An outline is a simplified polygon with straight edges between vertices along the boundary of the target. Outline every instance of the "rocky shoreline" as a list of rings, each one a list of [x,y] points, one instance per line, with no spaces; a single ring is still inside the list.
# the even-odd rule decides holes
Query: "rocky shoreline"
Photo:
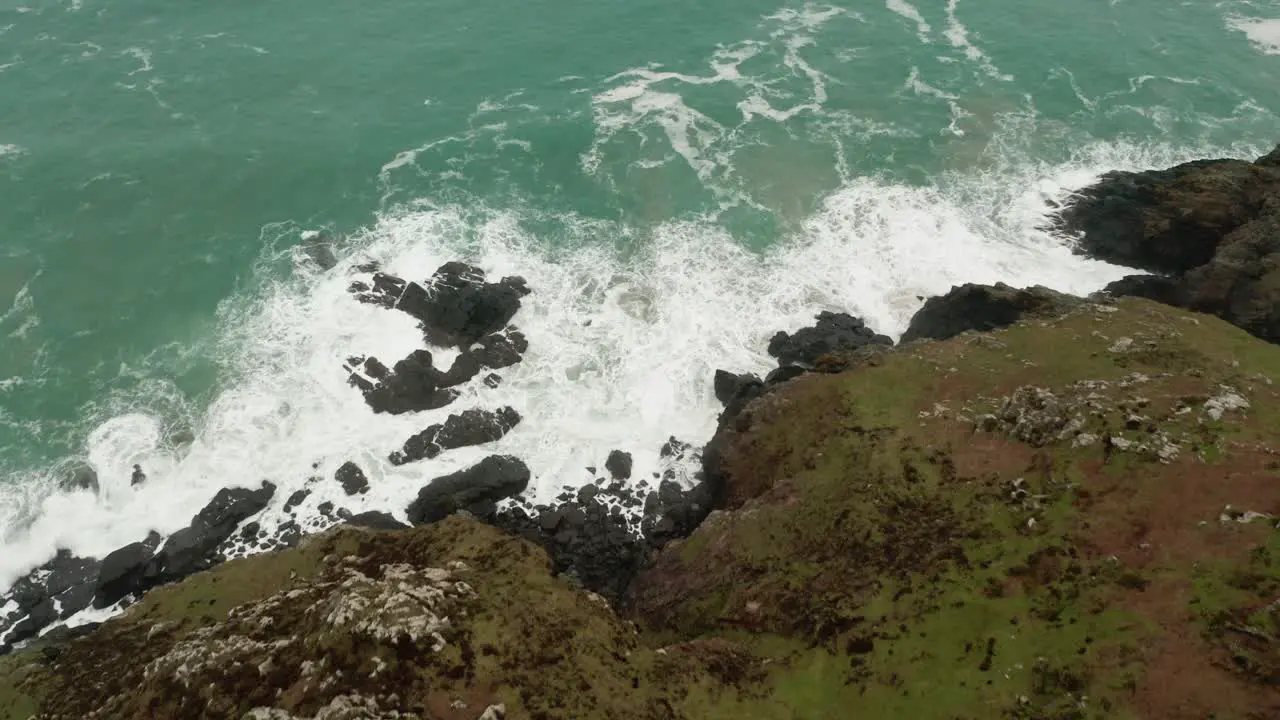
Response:
[[[36,641],[47,668],[30,671],[54,688],[108,655],[92,650],[95,636],[114,638],[213,568],[231,578],[247,560],[223,563],[248,551],[283,550],[281,557],[322,559],[295,590],[317,603],[342,603],[334,584],[367,587],[369,607],[394,575],[429,618],[474,611],[510,632],[577,648],[558,671],[536,661],[523,676],[463,657],[440,666],[441,679],[391,673],[397,681],[307,685],[284,703],[253,693],[253,703],[219,695],[202,709],[156,685],[149,717],[468,717],[584,717],[713,717],[734,709],[763,718],[797,700],[775,683],[815,683],[828,711],[849,700],[837,686],[882,694],[912,683],[913,668],[875,654],[883,647],[909,648],[907,634],[956,634],[931,618],[977,623],[960,609],[977,605],[1055,643],[1079,627],[1128,639],[1139,631],[1118,619],[1127,612],[1174,633],[1187,612],[1148,606],[1147,586],[1181,582],[1183,569],[1228,557],[1251,579],[1211,597],[1225,608],[1150,657],[1126,643],[1097,660],[1027,660],[1012,674],[1029,678],[1001,717],[1106,718],[1123,706],[1136,717],[1199,717],[1212,705],[1225,717],[1258,718],[1279,714],[1280,632],[1280,485],[1274,481],[1280,426],[1267,424],[1280,335],[1280,148],[1258,161],[1206,160],[1160,171],[1109,174],[1082,192],[1054,220],[1084,254],[1157,274],[1129,276],[1089,299],[1042,288],[966,285],[926,301],[897,346],[850,315],[823,312],[811,327],[774,336],[767,348],[779,366],[763,378],[725,368],[707,380],[724,406],[714,436],[701,448],[672,437],[662,457],[697,461],[703,470],[690,487],[673,477],[633,478],[631,456],[617,450],[591,471],[597,480],[537,508],[521,498],[531,474],[520,458],[498,455],[424,485],[405,513],[414,530],[387,513],[331,510],[330,531],[311,539],[296,524],[265,531],[251,519],[271,501],[276,487],[222,490],[181,532],[128,545],[99,560],[61,554],[17,583],[0,601],[0,655],[85,608],[137,602],[143,610],[103,624],[57,630]],[[480,377],[491,390],[530,347],[514,321],[531,288],[518,276],[490,282],[481,268],[449,262],[420,284],[362,267],[371,277],[349,288],[358,300],[414,317],[428,345],[458,351],[447,370],[422,349],[388,366],[375,357],[352,357],[346,365],[351,384],[375,413],[401,414],[448,407],[461,384]],[[500,406],[459,412],[409,438],[387,460],[403,465],[498,440],[523,420],[513,408]],[[524,598],[530,613],[543,612],[530,587],[585,614],[573,621],[600,631],[584,646],[567,627],[552,642],[483,598],[485,583]],[[414,648],[462,647],[444,618],[430,636],[393,630],[345,659],[311,649],[292,657],[294,671],[321,656],[360,674]],[[259,612],[278,619],[288,601],[274,597],[208,627],[244,650],[235,667],[271,656],[254,633],[232,625]],[[1170,482],[1199,513],[1164,529],[1163,514],[1140,520],[1140,507],[1177,514],[1141,489]],[[1005,651],[981,632],[965,646],[962,677],[980,682]],[[1180,706],[1145,691],[1175,660],[1206,675],[1176,693]],[[42,690],[63,713],[99,711],[123,718],[130,700],[81,694],[65,702]],[[571,670],[589,679],[558,702],[532,686]],[[350,462],[334,476],[349,496],[368,491],[369,480]],[[160,643],[141,683],[154,685],[179,646]],[[227,672],[214,657],[190,672],[218,684]],[[423,697],[448,694],[454,704],[415,706],[406,699],[413,687]],[[844,664],[837,678],[809,664],[829,655]],[[613,659],[588,669],[577,664],[612,645]],[[1250,503],[1244,511],[1212,506],[1228,496]],[[1084,637],[1071,640],[1071,654],[1093,658]],[[11,694],[0,672],[0,718]],[[616,694],[638,698],[626,711],[605,690]],[[1222,526],[1211,541],[1186,533]],[[496,643],[492,654],[534,652]],[[987,690],[951,690],[989,702]],[[1083,599],[1106,611],[1077,614]],[[1107,673],[1132,679],[1112,688]],[[291,636],[332,633],[318,626]]]

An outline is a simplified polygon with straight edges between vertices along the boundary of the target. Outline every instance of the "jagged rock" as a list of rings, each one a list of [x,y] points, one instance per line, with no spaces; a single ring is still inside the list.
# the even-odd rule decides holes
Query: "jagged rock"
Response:
[[[143,542],[136,542],[118,549],[109,554],[103,559],[99,572],[93,604],[97,608],[104,608],[137,591],[153,584],[148,572],[148,566],[153,556],[154,548]]]
[[[614,450],[609,455],[604,466],[609,472],[612,478],[616,480],[625,480],[631,477],[633,465],[633,460],[631,455],[622,451]]]
[[[441,408],[449,404],[458,394],[454,391],[446,389],[441,383],[442,375],[434,366],[431,353],[424,349],[415,351],[395,364],[394,369],[388,369],[374,358],[364,361],[363,371],[374,380],[368,380],[351,368],[350,382],[360,389],[370,407],[377,413],[400,414]]]
[[[409,528],[410,526],[400,522],[388,513],[377,511],[370,511],[356,514],[347,519],[346,523],[353,526],[379,530],[400,530]]]
[[[379,272],[375,272],[372,278],[372,287],[363,283],[354,283],[349,289],[356,297],[361,302],[378,305],[390,309],[395,307],[407,285],[406,281],[394,276]]]
[[[843,313],[833,313],[825,311],[816,316],[817,321],[814,326],[801,329],[792,334],[777,332],[768,345],[768,353],[777,358],[782,365],[797,365],[812,367],[822,355],[835,351],[850,350],[870,344],[892,345],[892,340],[886,336],[878,334],[866,326],[862,320]]]
[[[418,525],[439,521],[458,510],[482,503],[498,501],[512,496],[525,490],[531,477],[528,467],[519,459],[509,456],[489,456],[474,466],[452,474],[438,478],[422,488],[407,510],[408,518],[413,524]]]
[[[480,339],[477,345],[469,351],[483,367],[491,369],[500,369],[519,363],[529,346],[527,338],[518,330],[513,327],[508,327],[505,331],[488,335]]]
[[[264,481],[260,489],[224,488],[192,519],[190,525],[172,534],[149,561],[143,577],[139,578],[133,591],[142,591],[160,583],[173,581],[210,567],[218,561],[214,553],[220,545],[231,537],[240,523],[264,509],[275,492],[275,485]]]
[[[483,444],[500,439],[520,422],[520,415],[508,406],[495,411],[472,409],[450,416],[441,424],[433,425],[406,441],[402,451],[392,452],[390,462],[395,465],[401,465],[426,458],[433,458],[446,450]]]
[[[983,332],[1010,326],[1027,317],[1057,317],[1083,304],[1081,299],[1038,286],[1020,290],[1000,283],[993,286],[969,284],[955,287],[945,295],[929,298],[912,319],[908,329],[901,338],[903,343],[924,339],[945,340],[970,330]]]
[[[353,462],[347,461],[335,472],[335,478],[343,488],[345,493],[349,496],[368,492],[369,487],[369,481],[360,467]]]
[[[753,374],[734,374],[727,371],[718,369],[715,373],[713,382],[715,395],[720,404],[727,405],[740,395],[752,392],[755,389],[763,390],[763,383],[759,377]]]
[[[429,289],[411,282],[401,295],[396,307],[420,320],[429,342],[436,345],[466,347],[505,327],[520,308],[520,298],[529,293],[523,279],[507,278],[498,283],[487,283],[483,270],[461,262],[450,262],[440,267],[428,283]]]
[[[1211,160],[1189,163],[1165,170],[1107,174],[1100,182],[1081,191],[1074,203],[1059,214],[1055,227],[1079,237],[1079,252],[1112,262],[1166,275],[1163,279],[1127,278],[1107,288],[1112,295],[1133,294],[1219,316],[1270,342],[1280,342],[1280,165],[1276,161],[1280,148],[1255,163],[1238,160]]]

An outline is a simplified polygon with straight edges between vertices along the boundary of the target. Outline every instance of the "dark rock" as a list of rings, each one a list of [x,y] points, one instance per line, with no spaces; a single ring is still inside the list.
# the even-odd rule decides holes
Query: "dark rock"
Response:
[[[1142,297],[1166,304],[1173,305],[1179,304],[1180,293],[1178,280],[1172,278],[1156,275],[1131,275],[1109,284],[1103,291],[1107,294],[1115,297],[1126,296]]]
[[[420,320],[429,342],[436,345],[466,347],[477,342],[484,336],[504,328],[520,308],[520,298],[529,292],[523,280],[509,278],[499,283],[486,283],[483,270],[460,262],[451,262],[440,267],[432,277],[428,289],[413,283],[408,285],[395,307]]]
[[[264,509],[274,494],[276,486],[264,481],[260,489],[224,488],[194,517],[189,525],[170,536],[148,564],[144,578],[134,589],[140,591],[160,583],[175,581],[213,566],[219,560],[214,553],[233,534],[240,523]]]
[[[682,460],[693,448],[693,446],[674,437],[670,437],[660,450],[660,457],[666,459]]]
[[[1057,317],[1083,304],[1081,299],[1038,286],[1026,289],[1016,289],[1002,283],[992,286],[969,284],[952,288],[946,295],[929,298],[912,319],[908,329],[901,339],[904,343],[922,339],[945,340],[970,330],[984,332],[1013,325],[1025,318],[1036,317]]]
[[[528,351],[528,340],[519,330],[509,326],[504,332],[487,335],[480,339],[476,347],[472,348],[469,352],[483,367],[491,369],[501,369],[521,362],[523,354]]]
[[[441,374],[438,379],[439,387],[453,387],[468,382],[477,376],[482,368],[480,360],[471,351],[464,351],[455,359],[448,372]]]
[[[96,592],[96,582],[90,581],[75,585],[55,597],[59,607],[59,619],[65,619],[89,607],[93,602]]]
[[[892,340],[886,336],[878,334],[866,326],[862,320],[843,313],[824,312],[818,314],[815,326],[802,329],[792,334],[780,331],[771,339],[767,351],[784,365],[799,365],[811,367],[824,355],[832,352],[852,350],[869,344],[892,345]]]
[[[434,367],[431,353],[426,350],[417,350],[395,364],[394,368],[389,370],[372,358],[365,362],[365,372],[377,382],[372,383],[353,371],[349,381],[361,390],[368,405],[377,413],[400,414],[441,408],[450,403],[458,394],[454,391],[443,388],[441,381],[445,376]]]
[[[131,478],[131,486],[136,486],[145,483],[147,477],[140,465],[136,464],[133,467]]]
[[[256,539],[261,529],[261,524],[255,521],[255,522],[246,523],[241,529],[240,534],[242,539],[247,542]]]
[[[334,249],[335,241],[325,233],[316,233],[304,240],[302,248],[305,255],[322,271],[330,270],[337,265],[337,259]]]
[[[370,511],[351,516],[345,522],[350,525],[377,530],[397,530],[408,529],[409,526],[397,520],[388,513],[376,511]]]
[[[765,387],[772,387],[790,381],[803,375],[808,371],[805,367],[797,365],[785,365],[771,371],[765,378],[764,383]]]
[[[363,471],[355,463],[348,461],[341,466],[335,473],[335,478],[343,488],[347,496],[365,493],[369,490],[369,482]]]
[[[362,283],[354,283],[349,289],[360,302],[378,305],[389,309],[394,308],[404,292],[408,284],[403,279],[376,271],[372,277],[372,288]]]
[[[578,491],[576,497],[578,503],[582,504],[586,504],[595,499],[599,491],[599,489],[594,485],[583,485]]]
[[[508,406],[495,411],[472,409],[450,416],[441,424],[433,425],[406,441],[402,451],[392,452],[390,462],[395,465],[401,465],[426,458],[433,458],[446,450],[492,442],[502,437],[520,422],[520,415]]]
[[[750,392],[755,388],[763,389],[763,382],[755,374],[735,374],[719,369],[715,371],[714,382],[714,390],[717,400],[726,405],[742,394]]]
[[[516,458],[508,456],[489,456],[472,467],[434,480],[420,490],[416,499],[408,508],[408,518],[414,524],[424,524],[440,520],[461,508],[484,501],[497,501],[517,494],[526,489],[531,476],[528,467]]]
[[[286,513],[291,512],[296,508],[301,505],[312,492],[310,489],[305,488],[296,491],[290,495],[283,508]]]
[[[1280,147],[1254,164],[1238,160],[1206,160],[1144,173],[1112,173],[1080,193],[1075,203],[1058,215],[1057,228],[1078,235],[1080,253],[1168,276],[1160,279],[1125,278],[1107,289],[1112,295],[1138,295],[1176,306],[1216,315],[1271,343],[1280,340]]]
[[[628,479],[632,476],[633,462],[631,454],[617,450],[613,450],[609,455],[606,461],[605,466],[613,479],[620,480]]]
[[[120,548],[107,555],[102,562],[96,584],[93,606],[98,609],[109,607],[130,594],[144,590],[153,585],[148,569],[154,551],[144,543],[138,542]]]
[[[46,598],[30,610],[24,618],[12,626],[6,639],[7,643],[14,644],[26,641],[36,636],[45,627],[59,619],[52,599]]]
[[[99,489],[99,478],[94,468],[87,463],[81,462],[75,464],[67,470],[62,480],[62,487],[67,491],[85,490],[97,493]]]
[[[483,380],[485,385],[490,388],[498,388],[502,382],[502,377],[494,373],[489,373]]]
[[[323,516],[331,518],[333,517],[335,506],[333,502],[329,501],[321,502],[317,507],[317,511]]]
[[[1240,160],[1201,160],[1167,169],[1133,173],[1115,172],[1104,175],[1099,182],[1078,192],[1070,205],[1057,216],[1055,228],[1078,237],[1081,253],[1118,264],[1155,272],[1181,274],[1210,261],[1226,236],[1259,216],[1268,201],[1274,204],[1280,183],[1280,170],[1271,163],[1269,154],[1262,165]]]

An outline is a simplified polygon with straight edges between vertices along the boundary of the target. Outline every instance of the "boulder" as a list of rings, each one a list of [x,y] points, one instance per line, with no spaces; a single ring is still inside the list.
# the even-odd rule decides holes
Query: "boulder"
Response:
[[[441,424],[433,425],[407,440],[402,450],[393,452],[389,458],[392,465],[401,465],[418,460],[433,458],[446,450],[483,444],[500,439],[520,422],[521,416],[509,406],[495,411],[472,409],[450,416]]]
[[[301,505],[312,492],[310,489],[304,488],[293,492],[286,501],[283,508],[286,513],[292,512],[296,508]]]
[[[435,479],[420,490],[417,497],[407,509],[408,518],[413,524],[418,525],[436,522],[461,509],[484,502],[495,502],[515,495],[525,490],[531,477],[528,467],[519,459],[509,456],[489,456],[470,468]]]
[[[335,473],[335,478],[343,488],[347,495],[352,495],[366,493],[369,488],[369,482],[366,476],[359,466],[352,462],[348,461],[341,466]]]
[[[154,585],[148,567],[155,549],[144,542],[136,542],[113,551],[104,558],[100,567],[92,606],[99,609],[109,607],[128,595],[144,590]]]
[[[264,481],[260,489],[224,488],[193,518],[189,526],[172,534],[150,560],[145,575],[146,586],[137,588],[144,590],[159,583],[173,581],[213,566],[218,560],[216,553],[219,546],[231,537],[240,523],[264,509],[274,494],[275,485]]]
[[[852,350],[869,344],[892,345],[892,340],[886,336],[878,334],[866,326],[862,320],[843,313],[824,312],[816,316],[817,321],[814,326],[801,329],[793,334],[778,332],[771,340],[768,346],[768,353],[777,358],[782,365],[797,365],[812,367],[821,356],[831,352]]]
[[[371,285],[361,282],[353,283],[348,289],[361,302],[377,305],[390,309],[394,308],[407,287],[408,283],[400,278],[379,272],[374,272]]]
[[[520,308],[520,298],[529,293],[523,279],[507,278],[498,283],[486,283],[484,272],[478,268],[461,262],[450,262],[438,268],[426,287],[411,282],[405,289],[395,307],[419,319],[429,342],[435,345],[465,347],[475,343],[485,336],[503,329]]]
[[[945,295],[929,298],[912,319],[908,328],[900,340],[904,343],[924,339],[945,340],[967,331],[984,332],[1010,326],[1027,317],[1057,317],[1083,304],[1081,299],[1038,286],[1020,290],[1000,283],[993,286],[969,284],[955,287]]]
[[[616,480],[625,480],[630,478],[632,474],[633,464],[633,460],[631,454],[617,450],[613,450],[609,455],[604,466],[609,472],[612,478]]]

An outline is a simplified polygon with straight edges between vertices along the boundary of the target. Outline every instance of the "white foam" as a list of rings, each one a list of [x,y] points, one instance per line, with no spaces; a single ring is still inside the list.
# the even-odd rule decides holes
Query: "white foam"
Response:
[[[948,0],[947,9],[947,28],[944,34],[952,46],[964,52],[966,58],[970,61],[978,64],[986,74],[1001,81],[1010,82],[1014,80],[1014,76],[1005,74],[999,71],[985,52],[978,47],[970,40],[968,28],[959,21],[957,11],[959,0]]]
[[[1244,33],[1255,48],[1266,55],[1280,55],[1280,19],[1248,18],[1237,16],[1232,16],[1227,19],[1227,28]]]
[[[571,217],[554,218],[567,228],[555,238],[530,235],[521,222],[541,217],[529,210],[492,212],[449,206],[391,214],[354,240],[356,252],[326,274],[300,262],[297,278],[272,282],[252,301],[241,296],[222,309],[224,361],[235,381],[219,394],[196,425],[196,441],[184,451],[167,447],[160,419],[130,411],[104,422],[88,440],[88,457],[99,474],[103,492],[48,493],[50,480],[22,484],[34,496],[14,505],[39,514],[31,527],[10,534],[0,555],[0,585],[49,558],[58,546],[96,556],[141,538],[151,528],[166,534],[182,526],[220,487],[274,481],[280,488],[261,521],[267,529],[282,519],[283,500],[317,474],[304,516],[326,499],[353,510],[384,509],[401,515],[421,484],[499,451],[525,459],[535,474],[529,495],[540,502],[589,479],[584,467],[599,466],[612,448],[633,453],[637,479],[665,469],[657,451],[670,435],[700,444],[710,436],[719,408],[710,387],[714,369],[763,372],[773,364],[764,351],[772,332],[802,327],[821,309],[849,311],[889,335],[900,333],[924,297],[964,282],[1043,284],[1076,294],[1092,291],[1128,272],[1072,255],[1059,241],[1035,229],[1044,219],[1045,199],[1058,198],[1111,168],[1161,166],[1186,157],[1099,144],[1078,162],[1049,167],[1018,160],[966,174],[939,176],[937,187],[913,187],[860,177],[830,195],[799,231],[764,256],[747,251],[713,223],[667,223],[649,231]],[[532,344],[524,362],[505,371],[498,390],[474,381],[448,409],[398,417],[373,414],[348,384],[341,365],[349,355],[371,353],[390,363],[420,346],[420,336],[408,315],[354,302],[346,289],[358,263],[373,258],[393,273],[420,279],[441,263],[461,257],[475,260],[494,277],[521,273],[534,290],[515,319]],[[447,452],[435,460],[394,467],[385,458],[411,435],[463,408],[516,407],[525,420],[505,438],[487,446]],[[370,494],[348,499],[331,475],[347,459],[362,465],[370,479]],[[128,484],[132,463],[141,463],[150,479],[138,489]]]
[[[907,19],[916,23],[918,36],[922,42],[927,43],[931,42],[932,28],[916,7],[905,0],[886,0],[887,9]]]
[[[15,144],[0,144],[0,158],[21,154],[25,151],[23,148]]]

